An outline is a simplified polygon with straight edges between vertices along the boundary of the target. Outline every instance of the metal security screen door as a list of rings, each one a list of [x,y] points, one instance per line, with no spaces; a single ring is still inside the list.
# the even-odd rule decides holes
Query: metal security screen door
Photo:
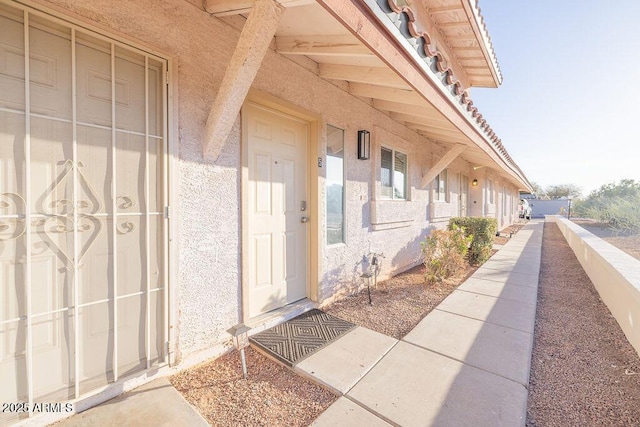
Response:
[[[0,402],[63,402],[166,360],[167,322],[167,229],[164,208],[166,201],[166,61],[76,26],[36,12],[0,3],[0,358]]]

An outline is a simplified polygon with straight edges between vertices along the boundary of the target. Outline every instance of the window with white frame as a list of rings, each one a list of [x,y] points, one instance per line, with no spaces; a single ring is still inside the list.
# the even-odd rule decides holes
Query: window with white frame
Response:
[[[386,198],[407,200],[407,155],[398,151],[382,147],[381,150],[381,197]]]
[[[326,172],[326,210],[327,244],[330,245],[344,242],[344,130],[328,125],[327,128],[327,149]]]
[[[448,192],[448,175],[447,168],[437,175],[435,179],[436,191],[436,201],[440,201],[445,202],[449,201]]]

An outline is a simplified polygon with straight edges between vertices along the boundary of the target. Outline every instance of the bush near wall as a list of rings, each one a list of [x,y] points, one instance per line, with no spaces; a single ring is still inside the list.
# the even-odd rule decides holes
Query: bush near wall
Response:
[[[458,227],[454,227],[450,230],[433,230],[425,239],[421,244],[424,258],[425,272],[425,278],[427,282],[431,283],[449,278],[466,266],[467,262],[465,259],[468,252],[468,248],[471,242],[471,236],[465,236],[464,231]]]
[[[495,218],[473,217],[455,217],[450,219],[448,228],[453,230],[455,226],[464,229],[465,236],[472,236],[471,244],[468,253],[468,260],[471,265],[480,265],[486,261],[492,254],[493,240],[498,228],[497,220]]]

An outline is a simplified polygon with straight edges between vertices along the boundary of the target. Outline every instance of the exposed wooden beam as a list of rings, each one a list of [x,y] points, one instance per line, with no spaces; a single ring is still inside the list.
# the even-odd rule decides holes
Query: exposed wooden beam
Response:
[[[417,106],[409,104],[397,102],[375,99],[373,103],[374,108],[391,112],[420,117],[428,118],[430,122],[437,123],[441,126],[446,127],[448,124],[450,129],[454,129],[448,121],[443,119],[440,113],[434,108],[428,104],[424,106]]]
[[[243,103],[276,31],[284,8],[273,0],[256,0],[240,35],[239,40],[223,78],[206,123],[205,135],[203,143],[203,154],[205,158],[213,160],[217,159],[225,143]]]
[[[466,138],[459,133],[445,129],[438,128],[432,125],[428,125],[411,122],[405,122],[406,126],[416,131],[419,131],[430,137],[440,141],[452,143],[461,143],[465,142]]]
[[[293,55],[320,55],[360,57],[374,57],[373,53],[353,36],[349,35],[324,35],[320,36],[282,36],[276,37],[276,48],[279,53]]]
[[[456,40],[472,40],[477,41],[477,39],[475,35],[471,34],[467,35],[451,35],[447,36],[447,39]],[[452,48],[456,49],[455,47]]]
[[[366,83],[381,86],[404,89],[410,88],[395,72],[387,68],[375,67],[369,67],[345,65],[331,64],[319,64],[319,76],[326,79],[343,80],[353,82]]]
[[[349,84],[349,92],[353,95],[368,98],[384,100],[419,106],[424,106],[428,104],[422,97],[412,90],[398,89],[384,87],[353,82]]]
[[[468,68],[467,67],[466,72],[468,75],[479,76],[489,76],[491,75],[490,70],[489,71],[486,67],[482,67],[478,69]]]
[[[457,55],[456,57],[460,60],[485,60],[485,58],[481,53],[478,55]],[[473,49],[476,50],[478,49]]]
[[[423,175],[421,184],[422,184],[421,188],[426,188],[435,178],[438,175],[452,163],[466,148],[466,146],[462,144],[456,144],[428,171]]]
[[[400,120],[405,122],[419,124],[427,126],[434,125],[434,120],[428,117],[425,117],[413,114],[399,113],[392,113],[392,117],[395,119]],[[444,130],[460,135],[460,131],[453,127],[445,127]]]
[[[442,13],[454,11],[463,10],[463,6],[459,5],[455,5],[453,6],[444,6],[438,7],[428,8],[428,12],[431,13]]]
[[[204,0],[203,4],[206,11],[216,16],[225,16],[249,13],[254,4],[258,0]],[[284,7],[293,7],[316,3],[315,0],[275,0]]]
[[[468,21],[455,21],[453,22],[449,22],[439,23],[435,25],[439,27],[442,28],[454,28],[467,27],[471,27]]]

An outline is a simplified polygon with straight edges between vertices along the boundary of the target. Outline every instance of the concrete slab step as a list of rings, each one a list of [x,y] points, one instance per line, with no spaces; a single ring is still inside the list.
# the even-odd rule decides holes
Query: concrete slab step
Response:
[[[469,292],[500,298],[517,301],[533,305],[537,304],[537,287],[522,286],[516,283],[489,280],[475,277],[471,277],[460,286],[457,290]]]
[[[206,427],[210,425],[182,396],[169,382],[166,378],[160,378],[97,406],[56,424],[56,427],[120,426],[125,427],[151,426]]]
[[[401,341],[348,393],[348,397],[395,424],[408,427],[415,426],[506,426],[510,427],[523,425],[526,409],[526,389],[520,384],[405,342]]]
[[[294,372],[307,376],[324,385],[339,394],[345,394],[396,344],[398,340],[363,327],[356,327],[319,351],[303,360],[294,366]]]
[[[341,397],[335,402],[310,425],[316,427],[360,427],[364,426],[371,427],[388,427],[392,425],[345,397]]]
[[[511,271],[503,271],[491,269],[479,269],[471,276],[474,278],[497,281],[517,284],[521,286],[529,286],[537,289],[539,277],[537,274],[530,274]]]
[[[434,310],[419,323],[403,340],[418,346],[452,358],[469,365],[517,382],[524,386],[528,385],[529,373],[529,368],[532,346],[532,334],[466,317],[438,310]]]
[[[445,299],[436,309],[464,316],[483,321],[533,334],[535,321],[535,305],[478,294],[456,290]]]

